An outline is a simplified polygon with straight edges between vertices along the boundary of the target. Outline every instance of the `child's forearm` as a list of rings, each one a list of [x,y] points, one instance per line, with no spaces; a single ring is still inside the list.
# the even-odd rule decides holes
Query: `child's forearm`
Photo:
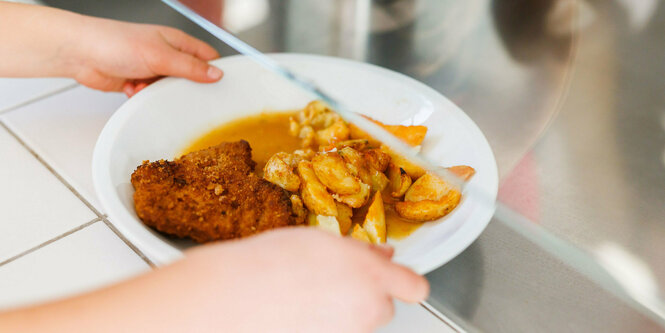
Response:
[[[72,77],[78,60],[77,54],[80,43],[78,42],[82,31],[84,16],[62,10],[46,7],[0,2],[0,77]]]
[[[114,286],[75,297],[41,305],[0,313],[0,332],[152,332],[183,331],[187,330],[187,322],[175,320],[164,320],[163,315],[173,317],[179,313],[186,317],[193,317],[187,310],[196,311],[194,307],[178,309],[177,304],[178,297],[182,299],[186,297],[174,282],[187,284],[184,272],[180,273],[179,267],[167,269],[166,275],[162,272],[147,274]],[[165,290],[176,290],[166,295]],[[173,310],[177,313],[168,313]]]

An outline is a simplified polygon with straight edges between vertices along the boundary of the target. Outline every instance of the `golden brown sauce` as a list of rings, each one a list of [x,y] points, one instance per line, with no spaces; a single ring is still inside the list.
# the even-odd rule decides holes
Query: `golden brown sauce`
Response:
[[[262,175],[264,166],[269,158],[275,153],[283,151],[289,153],[301,148],[300,139],[289,134],[289,117],[294,115],[294,112],[285,112],[281,113],[264,113],[239,119],[225,124],[200,137],[185,150],[183,154],[207,148],[225,142],[243,140],[248,141],[252,150],[252,158],[257,163],[256,170],[257,174]],[[407,237],[423,224],[422,223],[405,220],[398,216],[390,205],[385,206],[387,233],[388,238],[399,240]],[[362,224],[367,210],[362,208],[354,211],[353,222]]]
[[[258,175],[262,175],[264,166],[269,158],[274,154],[281,151],[290,152],[301,148],[300,143],[300,139],[289,134],[289,117],[294,115],[294,112],[285,112],[283,113],[264,113],[257,115],[246,117],[227,123],[215,129],[199,138],[184,151],[183,154],[203,149],[225,142],[244,140],[248,141],[252,150],[252,158],[257,164],[255,169]]]
[[[395,240],[400,240],[410,235],[421,226],[423,225],[423,222],[411,221],[404,219],[397,215],[392,205],[384,203],[386,225],[387,229],[386,233],[387,237]],[[362,225],[367,211],[367,205],[358,209],[354,209],[354,214],[352,218],[352,223]]]
[[[385,209],[385,215],[387,230],[387,237],[393,239],[397,240],[405,238],[411,234],[421,226],[423,225],[423,222],[419,222],[406,220],[397,215],[395,211],[392,207],[386,206]]]

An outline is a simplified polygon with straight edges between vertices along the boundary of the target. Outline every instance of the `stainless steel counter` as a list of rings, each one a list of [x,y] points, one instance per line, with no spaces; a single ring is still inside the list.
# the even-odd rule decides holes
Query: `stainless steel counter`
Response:
[[[437,89],[461,107],[482,128],[496,155],[501,177],[500,200],[545,230],[572,243],[604,268],[617,293],[626,295],[632,302],[619,299],[570,266],[567,255],[553,256],[495,219],[477,241],[453,261],[427,276],[432,284],[431,306],[456,320],[464,329],[494,331],[599,331],[608,332],[665,330],[652,319],[659,314],[644,315],[645,309],[662,310],[665,284],[665,61],[665,2],[654,0],[629,1],[521,0],[508,1],[470,0],[296,1],[226,0],[222,17],[240,37],[263,51],[328,54],[370,62],[405,73]],[[176,26],[212,43],[226,55],[234,52],[159,2],[113,1],[102,2],[51,0],[50,5],[99,16]]]

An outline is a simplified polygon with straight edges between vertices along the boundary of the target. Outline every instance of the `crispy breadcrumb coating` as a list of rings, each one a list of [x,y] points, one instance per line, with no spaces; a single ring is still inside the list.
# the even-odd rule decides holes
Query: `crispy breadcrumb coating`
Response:
[[[204,242],[243,237],[274,228],[303,224],[303,219],[298,218],[292,209],[288,193],[279,187],[253,174],[255,162],[251,160],[251,149],[247,141],[242,140],[237,142],[229,142],[191,153],[171,161],[162,160],[154,162],[144,161],[131,176],[131,182],[135,189],[134,198],[135,208],[138,215],[145,224],[167,234],[183,238],[188,237],[198,242]]]

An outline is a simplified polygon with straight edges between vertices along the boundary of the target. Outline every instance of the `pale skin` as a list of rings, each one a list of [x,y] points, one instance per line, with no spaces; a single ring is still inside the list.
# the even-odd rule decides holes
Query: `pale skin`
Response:
[[[176,29],[163,26],[125,23],[111,20],[90,17],[51,8],[0,2],[0,69],[0,75],[4,77],[69,77],[88,87],[105,91],[123,91],[131,96],[148,84],[163,76],[177,76],[203,83],[217,82],[224,72],[206,62],[219,57],[218,52],[209,45]]]
[[[393,298],[412,303],[424,300],[429,292],[429,285],[423,277],[391,261],[393,250],[388,247],[376,247],[347,238],[337,237],[312,228],[285,228],[245,239],[199,246],[185,253],[185,257],[177,262],[116,285],[64,300],[0,313],[0,332],[181,332],[185,331],[206,332],[370,332],[390,321],[393,315]],[[130,96],[162,76],[177,76],[203,83],[215,82],[222,78],[223,72],[206,62],[220,56],[212,47],[178,30],[160,26],[132,24],[83,16],[55,9],[0,2],[0,77],[70,77],[89,87],[105,91],[123,91]]]

